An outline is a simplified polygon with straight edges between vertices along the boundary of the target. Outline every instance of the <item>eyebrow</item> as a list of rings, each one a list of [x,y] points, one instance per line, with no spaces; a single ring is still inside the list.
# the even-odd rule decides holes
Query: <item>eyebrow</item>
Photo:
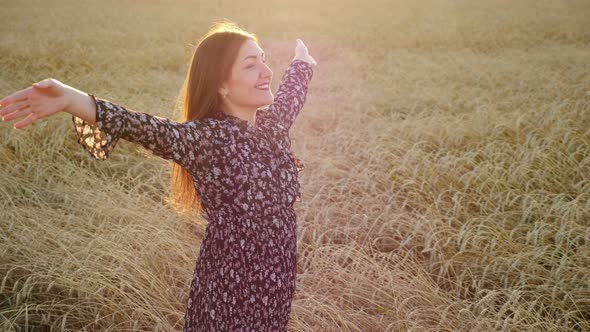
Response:
[[[257,55],[251,55],[247,56],[243,59],[246,60],[249,58],[257,58]],[[261,54],[263,58],[265,55],[265,53],[263,52]]]

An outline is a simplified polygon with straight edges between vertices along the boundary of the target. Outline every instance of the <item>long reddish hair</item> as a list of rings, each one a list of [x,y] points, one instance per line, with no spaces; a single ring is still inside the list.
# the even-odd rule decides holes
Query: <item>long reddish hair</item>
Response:
[[[181,110],[182,117],[181,122],[200,120],[212,116],[216,110],[221,110],[222,98],[218,91],[220,85],[230,77],[233,64],[237,57],[239,49],[248,38],[258,43],[258,39],[255,34],[247,32],[231,21],[215,22],[200,39],[195,47],[185,80],[176,101],[177,109]],[[175,163],[172,164],[170,196],[167,200],[180,212],[186,212],[190,210],[202,211],[201,203],[194,186],[193,179],[186,169]]]

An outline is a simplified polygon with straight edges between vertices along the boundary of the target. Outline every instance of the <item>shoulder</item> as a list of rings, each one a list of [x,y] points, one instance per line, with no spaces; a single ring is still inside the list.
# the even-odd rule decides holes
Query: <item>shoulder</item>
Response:
[[[239,128],[229,122],[224,120],[211,117],[210,117],[197,121],[193,121],[192,126],[196,127],[203,138],[208,141],[213,145],[220,144],[226,144],[230,142],[240,135]]]
[[[189,128],[193,128],[209,135],[215,132],[221,131],[227,129],[227,123],[219,119],[209,117],[204,119],[188,121],[187,120],[186,124]]]
[[[256,115],[256,121],[259,126],[277,133],[278,134],[287,134],[287,131],[284,125],[277,118],[275,113],[272,108],[275,107],[275,103],[263,107],[257,110]]]

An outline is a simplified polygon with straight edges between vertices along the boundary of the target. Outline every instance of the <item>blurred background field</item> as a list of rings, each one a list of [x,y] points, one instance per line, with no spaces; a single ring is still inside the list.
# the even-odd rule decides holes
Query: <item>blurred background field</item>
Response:
[[[307,166],[301,173],[303,200],[297,204],[299,254],[297,288],[292,311],[289,331],[590,331],[590,2],[583,0],[545,1],[435,1],[248,1],[3,1],[0,13],[0,95],[6,95],[49,77],[135,110],[176,119],[175,100],[185,75],[193,45],[213,22],[226,18],[257,34],[273,71],[272,89],[274,93],[294,53],[295,38],[301,38],[317,62],[304,109],[291,130],[293,150]],[[96,161],[78,145],[70,115],[63,113],[16,131],[9,122],[0,122],[0,331],[16,331],[16,326],[49,324],[56,331],[180,331],[197,252],[207,223],[197,214],[179,215],[166,203],[171,165],[122,140],[107,162]]]

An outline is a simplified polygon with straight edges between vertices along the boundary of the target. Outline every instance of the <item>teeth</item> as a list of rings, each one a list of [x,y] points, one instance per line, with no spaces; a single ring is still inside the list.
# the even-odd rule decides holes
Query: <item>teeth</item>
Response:
[[[263,89],[265,89],[269,87],[269,86],[268,84],[264,84],[262,85],[256,86],[256,88]]]

